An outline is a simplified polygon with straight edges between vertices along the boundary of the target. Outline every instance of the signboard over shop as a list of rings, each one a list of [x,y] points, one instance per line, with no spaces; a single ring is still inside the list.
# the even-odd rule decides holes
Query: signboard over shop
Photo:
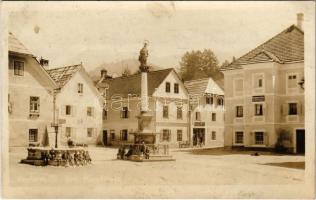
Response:
[[[194,122],[194,126],[205,126],[205,122]]]
[[[265,100],[265,96],[261,95],[262,96],[253,96],[252,98],[252,102],[264,102]]]

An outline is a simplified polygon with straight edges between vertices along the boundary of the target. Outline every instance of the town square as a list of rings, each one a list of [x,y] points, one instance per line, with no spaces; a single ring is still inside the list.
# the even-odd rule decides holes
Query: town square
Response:
[[[17,2],[3,4],[3,27],[0,32],[3,36],[4,64],[3,100],[2,197],[7,198],[220,198],[312,198],[314,194],[314,97],[314,56],[312,56],[315,27],[313,21],[315,2],[243,2],[237,6],[235,2],[70,2],[23,2],[24,8]]]

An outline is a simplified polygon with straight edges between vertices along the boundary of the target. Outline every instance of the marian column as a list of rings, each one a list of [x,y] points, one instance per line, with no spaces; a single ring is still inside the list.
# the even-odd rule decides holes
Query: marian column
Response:
[[[147,75],[148,69],[147,62],[148,52],[147,47],[148,43],[146,42],[145,41],[144,46],[140,51],[139,59],[140,63],[140,67],[139,68],[141,72],[141,112],[147,112],[148,110],[148,86]]]

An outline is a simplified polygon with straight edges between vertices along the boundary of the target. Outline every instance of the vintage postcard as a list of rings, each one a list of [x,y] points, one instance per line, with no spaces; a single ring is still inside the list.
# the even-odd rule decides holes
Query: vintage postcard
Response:
[[[0,2],[1,94],[1,156],[2,198],[96,198],[101,199],[134,198],[169,198],[214,199],[218,198],[277,199],[291,199],[314,198],[315,189],[315,1],[284,1],[188,2],[182,1],[158,2],[25,2]]]

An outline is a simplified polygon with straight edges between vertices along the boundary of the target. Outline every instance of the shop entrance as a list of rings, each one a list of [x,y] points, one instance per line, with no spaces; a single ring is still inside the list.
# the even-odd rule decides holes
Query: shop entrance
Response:
[[[303,129],[297,129],[296,132],[296,153],[300,154],[304,154],[305,152],[305,130]]]

